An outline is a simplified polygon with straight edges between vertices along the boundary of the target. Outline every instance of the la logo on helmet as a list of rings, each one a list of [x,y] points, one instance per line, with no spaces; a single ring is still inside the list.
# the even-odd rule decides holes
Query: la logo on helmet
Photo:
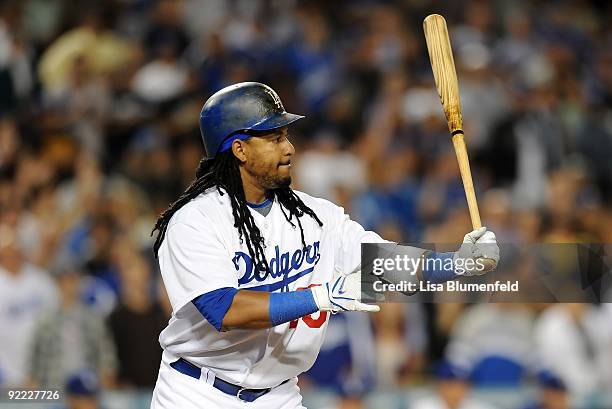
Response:
[[[265,92],[272,97],[273,100],[276,107],[280,110],[284,111],[284,108],[280,99],[278,95],[277,95],[272,91],[268,89],[265,89]]]

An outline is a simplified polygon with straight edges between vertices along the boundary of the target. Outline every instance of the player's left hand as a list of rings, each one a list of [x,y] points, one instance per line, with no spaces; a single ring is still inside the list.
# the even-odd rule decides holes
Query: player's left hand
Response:
[[[381,308],[377,305],[371,305],[360,302],[361,296],[361,272],[358,270],[348,274],[336,270],[331,281],[321,286],[310,287],[317,305],[321,311],[329,311],[333,312],[348,311],[378,312]]]
[[[464,266],[466,259],[472,259],[476,262],[475,268],[465,268],[461,275],[467,276],[482,275],[495,269],[499,261],[499,247],[496,238],[495,233],[491,231],[487,231],[486,226],[472,231],[464,236],[463,243],[458,251],[454,255],[455,266],[459,258],[464,259]]]

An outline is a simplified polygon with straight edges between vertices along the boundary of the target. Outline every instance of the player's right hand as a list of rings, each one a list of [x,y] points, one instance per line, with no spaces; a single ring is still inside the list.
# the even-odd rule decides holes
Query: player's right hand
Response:
[[[354,311],[377,312],[381,309],[378,305],[371,305],[360,302],[361,296],[361,281],[360,283],[361,274],[360,270],[347,274],[341,272],[336,270],[331,281],[321,286],[310,287],[319,310],[324,311],[338,312],[343,311]]]

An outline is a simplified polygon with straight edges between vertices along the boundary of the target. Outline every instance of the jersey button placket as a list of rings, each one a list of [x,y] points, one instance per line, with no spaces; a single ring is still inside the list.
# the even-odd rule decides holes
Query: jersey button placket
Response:
[[[269,232],[270,228],[270,224],[268,220],[266,220],[263,225],[264,229],[265,241],[266,246],[271,246],[273,242],[272,239],[272,238]]]

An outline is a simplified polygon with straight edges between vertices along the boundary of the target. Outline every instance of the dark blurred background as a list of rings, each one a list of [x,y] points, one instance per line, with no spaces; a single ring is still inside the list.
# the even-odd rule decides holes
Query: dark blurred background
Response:
[[[96,1],[5,0],[0,2],[0,387],[66,387],[68,407],[147,408],[161,357],[157,337],[171,313],[152,253],[150,232],[158,215],[190,182],[203,151],[198,126],[198,113],[207,97],[224,86],[241,81],[261,81],[276,89],[288,110],[308,117],[290,130],[297,152],[294,187],[338,203],[356,220],[390,240],[401,242],[458,242],[471,229],[458,169],[434,85],[422,31],[422,18],[435,11],[448,20],[460,84],[465,128],[483,221],[502,242],[545,243],[612,242],[612,4],[608,1],[442,1],[118,0]],[[319,362],[300,382],[309,408],[549,408],[612,408],[612,309],[609,305],[423,304],[386,304],[376,316],[334,315]]]

